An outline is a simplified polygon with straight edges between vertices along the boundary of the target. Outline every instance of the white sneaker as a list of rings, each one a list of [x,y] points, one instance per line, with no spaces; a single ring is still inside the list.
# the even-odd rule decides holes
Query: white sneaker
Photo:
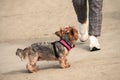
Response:
[[[83,24],[79,23],[79,38],[81,42],[84,42],[88,40],[88,31],[87,27],[88,27],[87,23]]]
[[[95,36],[91,36],[89,37],[90,43],[90,51],[96,51],[101,49],[100,46],[100,45],[97,38]]]

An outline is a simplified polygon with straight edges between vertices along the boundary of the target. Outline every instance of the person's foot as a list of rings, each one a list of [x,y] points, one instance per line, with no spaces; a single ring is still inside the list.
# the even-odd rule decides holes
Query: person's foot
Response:
[[[100,46],[100,45],[97,38],[94,36],[90,36],[89,39],[90,43],[89,48],[90,46],[90,51],[96,51],[101,49]]]
[[[79,25],[79,38],[81,42],[84,42],[88,40],[88,34],[87,25],[88,27],[87,23],[81,24],[80,22]]]

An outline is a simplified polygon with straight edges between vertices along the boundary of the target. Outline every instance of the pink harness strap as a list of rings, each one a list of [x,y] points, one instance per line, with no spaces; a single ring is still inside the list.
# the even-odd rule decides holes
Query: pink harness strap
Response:
[[[64,40],[60,40],[60,43],[65,46],[68,50],[69,51],[73,48]]]

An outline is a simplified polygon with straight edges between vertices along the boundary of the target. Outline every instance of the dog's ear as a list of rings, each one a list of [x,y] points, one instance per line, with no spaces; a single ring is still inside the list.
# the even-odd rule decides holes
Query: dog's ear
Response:
[[[55,36],[56,35],[60,38],[61,38],[63,34],[63,31],[60,27],[60,30],[55,32]]]
[[[74,28],[73,27],[70,31],[70,35],[71,34],[73,39],[76,40],[78,39],[78,31]]]

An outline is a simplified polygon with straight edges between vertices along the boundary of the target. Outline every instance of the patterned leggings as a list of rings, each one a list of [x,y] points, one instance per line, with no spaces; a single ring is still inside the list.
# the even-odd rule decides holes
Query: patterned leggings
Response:
[[[89,17],[89,35],[100,36],[101,31],[102,19],[102,8],[103,0],[88,0],[89,10],[89,14],[88,19]],[[71,0],[73,1],[73,5],[76,13],[77,15],[78,21],[83,24],[84,23],[86,22],[87,18],[87,0]]]

